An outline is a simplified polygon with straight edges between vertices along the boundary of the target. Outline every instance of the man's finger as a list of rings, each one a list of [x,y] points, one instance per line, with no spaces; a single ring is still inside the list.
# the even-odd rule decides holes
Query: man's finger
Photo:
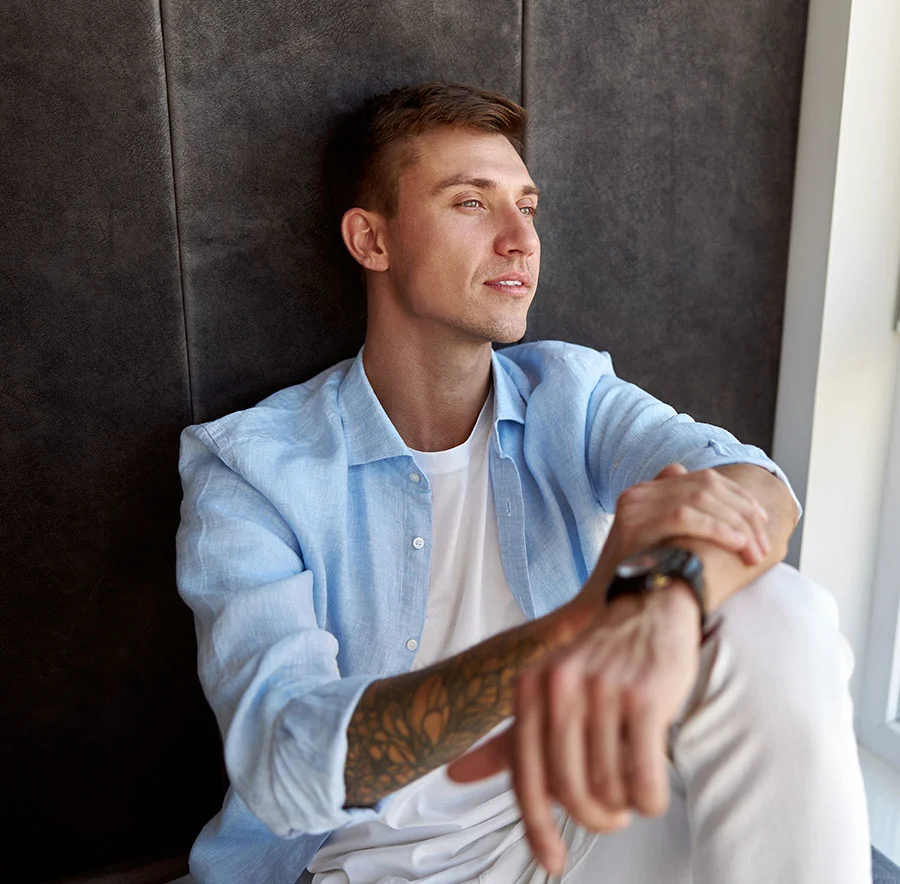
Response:
[[[745,564],[752,565],[761,561],[765,553],[759,545],[756,526],[730,499],[722,500],[715,496],[708,496],[699,502],[700,517],[708,517],[712,520],[709,523],[710,539],[741,554]]]
[[[496,774],[511,766],[511,729],[507,729],[500,734],[457,759],[448,766],[447,773],[450,779],[459,783],[467,783],[477,781]]]
[[[768,539],[765,527],[766,514],[753,497],[734,481],[712,470],[693,473],[688,481],[694,481],[693,496],[684,499],[682,505],[670,509],[664,526],[656,517],[656,527],[677,535],[690,536],[710,541],[741,556],[745,564],[753,566],[763,559],[768,552]],[[689,472],[682,464],[672,463],[659,472],[655,480],[686,476]],[[655,513],[660,501],[652,496],[643,503],[652,506]],[[677,491],[673,488],[671,494],[684,495],[684,489]]]
[[[676,508],[665,510],[661,519],[658,515],[653,523],[654,530],[664,536],[690,537],[715,543],[722,548],[740,555],[747,565],[756,564],[758,554],[753,529],[735,512],[719,501],[708,499],[698,504],[684,503]],[[648,525],[651,515],[647,515]]]
[[[546,743],[545,705],[540,674],[534,670],[526,670],[518,679],[516,694],[516,719],[513,728],[513,762],[512,767],[513,783],[525,826],[527,839],[537,862],[551,874],[561,875],[565,867],[566,849],[557,829],[556,822],[551,810],[551,798],[548,789],[545,759]]]
[[[588,714],[592,698],[587,694],[587,685],[583,679],[583,667],[564,665],[551,673],[548,697],[549,717],[549,730],[546,755],[548,774],[548,786],[551,793],[576,822],[593,832],[608,832],[620,828],[629,821],[627,814],[616,814],[600,800],[591,788],[590,777],[590,754]]]
[[[725,549],[740,554],[746,565],[752,565],[761,561],[767,551],[761,544],[760,534],[764,534],[764,525],[757,506],[750,497],[735,493],[726,479],[717,477],[715,481],[698,475],[697,483],[688,496],[673,488],[670,492],[660,489],[663,498],[670,497],[667,505],[660,499],[649,498],[641,503],[640,514],[648,524],[655,515],[655,527],[674,536],[688,536],[713,542]],[[660,509],[664,514],[661,520],[658,514]]]
[[[768,554],[770,546],[767,525],[769,517],[766,510],[749,491],[733,480],[722,474],[714,471],[719,484],[728,496],[730,505],[740,512],[743,518],[753,531],[757,546],[763,557]]]
[[[659,816],[666,812],[668,804],[668,786],[666,744],[667,729],[664,715],[656,703],[648,702],[641,693],[631,695],[627,716],[627,738],[629,761],[625,784],[629,794],[629,804],[646,816]]]
[[[628,796],[625,787],[620,750],[621,716],[618,689],[608,689],[602,674],[594,677],[591,684],[592,698],[588,727],[590,754],[590,789],[612,812],[626,809]]]

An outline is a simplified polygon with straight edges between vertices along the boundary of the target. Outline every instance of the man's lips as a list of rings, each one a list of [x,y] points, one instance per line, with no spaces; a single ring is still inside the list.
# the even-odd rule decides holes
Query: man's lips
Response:
[[[486,281],[484,284],[498,291],[510,294],[521,294],[527,291],[532,286],[531,279],[528,274],[516,272],[509,272]]]

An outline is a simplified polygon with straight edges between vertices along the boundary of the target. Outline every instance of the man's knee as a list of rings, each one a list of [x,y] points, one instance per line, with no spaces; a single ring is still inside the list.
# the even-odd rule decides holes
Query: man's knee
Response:
[[[812,720],[817,728],[824,723],[818,719],[834,714],[843,703],[854,661],[852,650],[839,628],[837,603],[826,590],[785,563],[780,563],[726,601],[719,610],[718,654],[725,658],[732,675],[747,693],[747,700],[755,700],[756,713],[764,719],[786,716],[795,721]]]

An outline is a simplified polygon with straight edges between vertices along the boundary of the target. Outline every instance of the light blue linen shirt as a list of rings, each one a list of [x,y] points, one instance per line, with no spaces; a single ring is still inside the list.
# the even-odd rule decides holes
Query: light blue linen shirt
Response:
[[[201,832],[191,854],[191,871],[201,884],[293,884],[331,830],[375,815],[384,807],[343,809],[347,724],[361,695],[373,680],[409,670],[424,627],[432,534],[429,481],[382,408],[365,375],[361,352],[304,383],[278,392],[255,407],[183,431],[180,465],[184,494],[177,544],[177,576],[180,595],[195,613],[200,681],[220,727],[231,786],[222,811]],[[511,590],[528,618],[540,617],[574,597],[594,566],[619,494],[634,483],[650,480],[665,466],[676,461],[691,471],[738,462],[762,465],[788,484],[781,470],[758,448],[741,444],[727,431],[694,421],[615,376],[609,354],[559,342],[521,344],[492,354],[494,409],[489,461],[503,567]]]

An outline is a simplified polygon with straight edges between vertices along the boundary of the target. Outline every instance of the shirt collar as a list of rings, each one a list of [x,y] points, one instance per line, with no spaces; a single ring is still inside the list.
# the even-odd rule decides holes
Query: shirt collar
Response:
[[[511,420],[523,424],[525,423],[526,403],[509,372],[505,368],[497,351],[492,351],[492,367],[495,396],[495,413],[494,417],[495,429],[500,420]]]
[[[356,465],[399,456],[410,456],[410,450],[391,422],[370,385],[363,366],[364,345],[358,353],[341,383],[338,392],[339,407],[347,443],[349,464]],[[494,409],[494,430],[500,420],[510,420],[525,423],[525,403],[513,381],[499,360],[496,352],[492,350],[492,370],[495,394]]]

